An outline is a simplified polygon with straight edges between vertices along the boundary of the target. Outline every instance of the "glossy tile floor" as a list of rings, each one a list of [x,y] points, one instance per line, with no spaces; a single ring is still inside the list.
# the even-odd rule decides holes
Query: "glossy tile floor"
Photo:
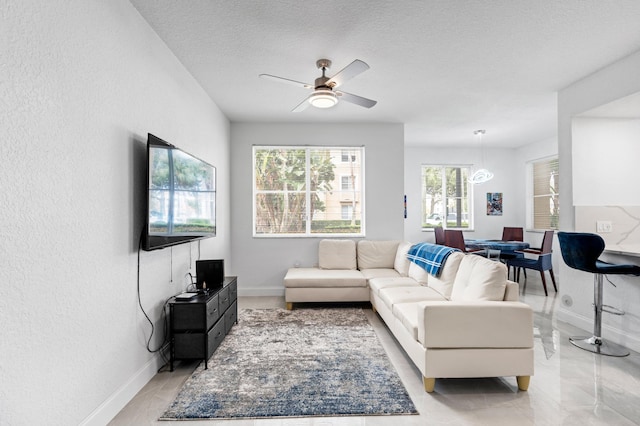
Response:
[[[514,377],[478,379],[441,379],[436,381],[435,393],[429,395],[423,391],[421,376],[388,331],[380,318],[369,309],[365,310],[391,360],[421,415],[410,416],[324,417],[282,419],[190,421],[189,424],[244,426],[277,425],[287,426],[418,425],[627,425],[640,424],[640,354],[632,352],[630,356],[622,358],[599,356],[574,347],[568,341],[568,336],[589,334],[555,319],[555,310],[561,298],[552,291],[548,297],[544,296],[539,278],[531,272],[526,286],[521,286],[521,300],[535,308],[535,371],[528,392],[518,392]],[[158,422],[157,419],[171,402],[197,363],[178,366],[174,372],[162,372],[156,375],[116,417],[110,425],[187,424],[183,422]],[[265,308],[284,307],[284,299],[271,297],[259,298],[239,298],[239,308]]]

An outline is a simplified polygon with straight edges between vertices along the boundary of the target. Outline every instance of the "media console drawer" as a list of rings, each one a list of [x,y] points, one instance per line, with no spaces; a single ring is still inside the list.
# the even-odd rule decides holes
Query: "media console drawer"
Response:
[[[237,302],[234,301],[229,309],[225,312],[224,317],[225,330],[225,334],[227,334],[235,323],[237,323]]]
[[[218,294],[219,300],[219,307],[221,312],[222,312],[226,311],[230,304],[229,293],[229,288],[227,287],[223,287]]]
[[[180,301],[173,299],[169,302],[170,310],[170,370],[173,371],[173,364],[175,360],[184,359],[202,359],[207,369],[207,361],[219,346],[228,332],[237,321],[237,277],[226,277],[222,287],[207,294],[199,295],[190,300]]]

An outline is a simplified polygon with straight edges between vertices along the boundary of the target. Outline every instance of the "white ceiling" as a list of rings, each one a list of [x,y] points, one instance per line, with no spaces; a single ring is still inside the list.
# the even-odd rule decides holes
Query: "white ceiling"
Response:
[[[351,0],[314,2],[301,0],[190,0],[130,0],[137,9],[232,122],[381,122],[404,123],[406,144],[412,146],[440,146],[463,147],[474,143],[473,130],[486,129],[485,146],[515,147],[556,136],[557,122],[556,91],[640,49],[640,0]],[[367,62],[372,68],[341,86],[344,91],[377,100],[378,104],[370,109],[343,102],[328,110],[307,109],[296,114],[290,111],[308,95],[307,90],[259,78],[261,72],[310,83],[321,74],[314,64],[319,58],[329,58],[334,64],[327,74],[331,76],[357,58]]]

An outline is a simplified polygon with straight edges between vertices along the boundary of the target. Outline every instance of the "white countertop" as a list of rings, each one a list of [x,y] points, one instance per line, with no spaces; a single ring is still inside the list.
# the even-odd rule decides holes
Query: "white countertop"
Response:
[[[619,245],[606,245],[604,252],[606,253],[627,255],[630,256],[635,256],[640,257],[640,244],[621,244]]]

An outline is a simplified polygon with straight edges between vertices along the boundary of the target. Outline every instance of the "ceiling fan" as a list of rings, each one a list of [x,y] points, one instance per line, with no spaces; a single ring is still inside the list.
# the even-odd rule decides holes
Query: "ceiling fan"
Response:
[[[292,110],[292,112],[299,112],[305,109],[310,105],[319,108],[329,108],[335,105],[341,100],[365,107],[370,108],[376,105],[377,101],[344,92],[340,90],[334,90],[350,79],[367,70],[370,67],[363,61],[356,59],[332,77],[330,78],[325,75],[326,70],[331,67],[332,62],[327,59],[319,59],[316,63],[317,67],[322,70],[322,76],[316,79],[314,84],[309,84],[268,74],[259,74],[260,77],[290,84],[308,89],[314,90],[309,96]]]

